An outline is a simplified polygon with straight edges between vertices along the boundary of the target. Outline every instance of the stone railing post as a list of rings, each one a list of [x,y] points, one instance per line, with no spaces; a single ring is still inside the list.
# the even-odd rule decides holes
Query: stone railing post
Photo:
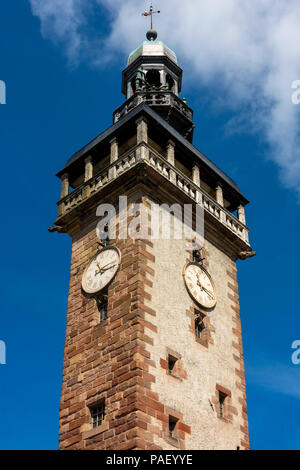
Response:
[[[192,179],[195,184],[200,187],[201,186],[200,175],[200,169],[198,165],[196,164],[195,163],[192,169]]]
[[[84,180],[85,182],[92,178],[93,176],[93,165],[92,158],[91,156],[87,156],[89,157],[85,158],[85,175]]]
[[[84,182],[88,182],[93,176],[93,167],[92,158],[93,157],[89,156],[85,158],[85,167]],[[90,185],[86,185],[84,188],[83,193],[83,198],[88,198],[90,195]]]
[[[216,188],[216,199],[217,203],[221,205],[223,208],[224,206],[223,190],[222,188],[219,184]]]
[[[172,140],[168,140],[167,149],[167,159],[170,164],[174,166],[175,166],[175,144]]]
[[[246,225],[245,209],[243,205],[240,205],[238,208],[237,212],[238,216],[238,220],[243,224]]]
[[[60,199],[62,199],[68,195],[69,193],[69,178],[68,173],[64,173],[61,178],[62,182],[61,183],[61,188]],[[64,214],[65,210],[65,203],[63,202],[59,202],[58,207],[58,216],[62,216]]]
[[[216,188],[216,200],[219,205],[223,207],[224,207],[224,200],[223,193],[223,189],[219,184]],[[225,224],[226,222],[226,216],[225,212],[221,210],[220,214],[220,218],[221,222]]]
[[[195,163],[192,169],[192,180],[196,186],[197,185],[200,189],[201,184],[200,173],[200,169],[198,165],[196,164]],[[201,193],[197,190],[196,191],[196,202],[201,205],[203,204],[202,197]]]
[[[238,219],[243,225],[247,225],[246,224],[245,207],[242,204],[238,207],[237,211]],[[249,243],[249,236],[248,231],[249,230],[245,229],[243,231],[244,240],[248,243]]]
[[[110,164],[114,164],[113,163],[118,160],[119,155],[119,151],[118,142],[116,137],[114,137],[110,142]],[[117,167],[113,166],[109,169],[109,180],[111,180],[115,178],[116,176],[116,168]]]
[[[111,148],[110,153],[110,163],[112,163],[118,160],[119,154],[118,142],[116,137],[115,136],[112,140],[111,138],[110,144]]]
[[[137,144],[140,145],[137,150],[137,160],[149,160],[149,149],[144,145],[142,144],[148,144],[148,124],[146,119],[142,117],[136,121],[137,131]]]
[[[61,199],[65,197],[69,194],[69,177],[68,173],[64,173],[61,178],[62,181],[61,186],[61,196],[60,194]]]
[[[173,166],[175,166],[175,144],[172,140],[168,140],[167,147],[167,161]],[[175,184],[176,184],[176,175],[175,171],[171,169],[170,172],[170,181]]]
[[[146,119],[142,117],[136,121],[137,131],[137,144],[144,143],[148,143],[148,124]]]

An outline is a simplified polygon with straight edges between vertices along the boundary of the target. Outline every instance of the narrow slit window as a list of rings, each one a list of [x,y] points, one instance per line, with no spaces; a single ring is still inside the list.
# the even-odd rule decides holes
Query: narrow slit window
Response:
[[[169,354],[168,357],[168,371],[169,373],[173,373],[175,369],[176,364],[178,360],[178,359],[173,356]]]
[[[205,317],[204,315],[197,311],[195,311],[195,336],[200,339],[203,335],[203,330],[204,332],[205,326],[204,321]]]
[[[227,396],[224,393],[220,392],[219,393],[219,403],[220,417],[224,417],[224,415],[225,401]]]
[[[100,324],[104,322],[107,318],[108,310],[108,298],[107,291],[106,293],[100,296],[97,301],[97,305],[99,313],[99,322]]]
[[[174,438],[176,438],[175,434],[176,428],[178,421],[179,420],[172,416],[169,416],[169,437]]]
[[[105,404],[104,399],[103,401],[95,406],[91,407],[90,410],[92,420],[93,428],[96,428],[102,425],[104,421],[105,417]]]
[[[198,262],[196,263],[200,262],[201,258],[201,254],[200,250],[195,249],[194,251],[193,249],[193,262]]]

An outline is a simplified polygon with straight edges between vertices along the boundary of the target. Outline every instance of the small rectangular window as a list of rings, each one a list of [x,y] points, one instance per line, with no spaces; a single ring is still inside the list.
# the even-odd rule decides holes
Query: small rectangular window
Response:
[[[168,357],[168,372],[170,373],[174,372],[175,366],[178,359],[173,356],[169,354]]]
[[[176,428],[178,421],[179,420],[172,416],[169,416],[169,437],[174,438],[176,438],[175,434]]]
[[[108,297],[107,293],[103,294],[97,299],[97,305],[99,313],[99,322],[100,324],[104,322],[107,318],[108,308]]]
[[[195,336],[200,339],[202,337],[204,329],[205,329],[204,321],[205,315],[204,315],[197,311],[195,311]]]
[[[91,417],[92,419],[93,428],[95,428],[102,425],[104,421],[105,417],[105,402],[103,399],[103,401],[94,406],[90,408]]]
[[[198,249],[194,249],[193,252],[193,262],[197,263],[201,263],[205,258],[202,257],[202,249],[200,248]]]
[[[224,417],[224,410],[225,402],[227,395],[223,394],[225,393],[219,392],[219,407],[220,417]]]

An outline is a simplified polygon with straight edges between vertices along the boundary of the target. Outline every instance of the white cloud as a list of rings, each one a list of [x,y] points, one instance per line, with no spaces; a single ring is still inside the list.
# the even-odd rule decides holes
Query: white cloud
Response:
[[[248,384],[252,383],[281,394],[290,396],[300,399],[300,393],[299,383],[300,375],[300,370],[299,366],[288,366],[284,364],[278,363],[271,367],[265,364],[261,364],[255,367],[247,367],[246,374],[246,381]]]
[[[268,157],[278,165],[282,182],[286,187],[294,189],[300,197],[300,142],[299,125],[300,105],[291,104],[292,81],[300,78],[300,0],[203,0],[199,1],[159,0],[153,5],[161,9],[161,15],[156,15],[155,22],[160,38],[175,50],[188,78],[203,87],[215,88],[219,91],[212,105],[220,105],[220,96],[227,96],[222,104],[236,110],[237,118],[229,123],[231,131],[242,124],[243,129],[257,132],[269,145]],[[149,6],[149,2],[140,0],[92,0],[88,3],[84,0],[29,0],[34,14],[40,17],[43,36],[65,45],[67,57],[72,63],[88,59],[93,66],[103,64],[118,53],[128,54],[130,50],[136,47],[144,36],[148,20],[141,17],[141,12]],[[107,17],[109,32],[104,40],[100,30],[98,37],[91,33],[88,23],[92,18],[92,7],[97,8]]]

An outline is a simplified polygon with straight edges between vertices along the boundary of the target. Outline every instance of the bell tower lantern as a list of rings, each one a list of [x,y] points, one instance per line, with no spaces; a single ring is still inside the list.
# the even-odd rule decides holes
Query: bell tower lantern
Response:
[[[152,29],[146,33],[147,40],[143,42],[129,55],[127,65],[122,74],[122,92],[126,97],[125,103],[114,112],[114,123],[117,122],[131,110],[143,102],[147,104],[151,107],[176,129],[182,136],[192,142],[194,125],[193,122],[193,110],[187,105],[186,100],[179,97],[181,91],[183,70],[178,65],[176,54],[167,46],[161,41],[157,39],[157,32]]]

